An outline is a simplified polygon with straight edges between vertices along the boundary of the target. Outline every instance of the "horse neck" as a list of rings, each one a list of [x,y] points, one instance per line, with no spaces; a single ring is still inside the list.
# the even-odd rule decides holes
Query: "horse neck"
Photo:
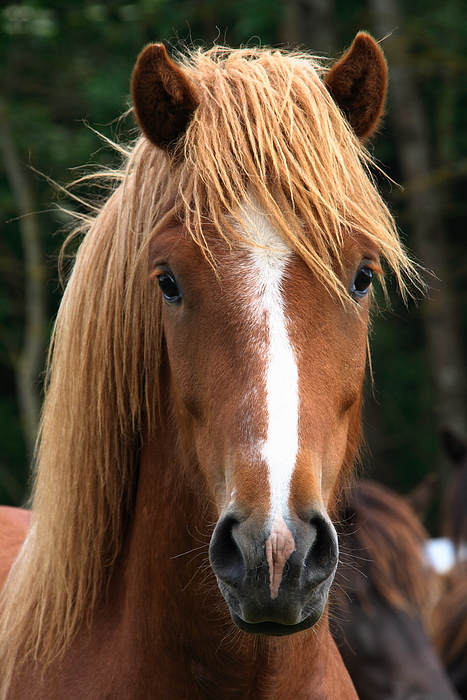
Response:
[[[127,538],[120,572],[123,601],[120,597],[125,656],[132,655],[141,675],[170,679],[172,697],[184,697],[190,687],[190,698],[233,700],[239,698],[288,698],[292,688],[296,699],[332,698],[345,700],[356,697],[329,631],[327,617],[323,618],[312,630],[284,638],[258,638],[239,631],[231,619],[208,561],[208,546],[216,515],[196,464],[189,463],[172,425],[161,426],[157,439],[149,440],[142,447],[134,516]],[[160,697],[164,697],[162,684],[158,691]],[[180,682],[180,691],[172,685]]]

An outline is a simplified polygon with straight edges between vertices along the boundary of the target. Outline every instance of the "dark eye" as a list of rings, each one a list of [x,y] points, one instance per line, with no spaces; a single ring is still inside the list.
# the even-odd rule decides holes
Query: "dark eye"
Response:
[[[158,277],[159,286],[166,301],[172,303],[181,301],[181,295],[178,287],[172,274],[168,272],[162,272]]]
[[[370,267],[364,266],[358,272],[351,288],[351,293],[354,297],[361,298],[365,296],[368,291],[372,281],[373,273]]]

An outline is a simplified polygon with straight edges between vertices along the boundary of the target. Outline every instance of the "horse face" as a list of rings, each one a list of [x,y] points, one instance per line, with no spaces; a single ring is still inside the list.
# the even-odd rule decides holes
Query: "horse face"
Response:
[[[328,515],[342,471],[352,463],[359,438],[360,399],[365,366],[370,265],[375,263],[375,252],[351,242],[345,251],[341,277],[355,301],[347,305],[288,248],[258,208],[248,207],[244,230],[253,243],[226,244],[213,230],[204,232],[215,262],[214,267],[180,225],[159,234],[152,245],[151,257],[163,299],[163,322],[175,412],[188,465],[197,462],[218,519],[210,544],[210,562],[236,625],[247,631],[271,635],[289,634],[312,626],[322,615],[338,560],[337,536]]]

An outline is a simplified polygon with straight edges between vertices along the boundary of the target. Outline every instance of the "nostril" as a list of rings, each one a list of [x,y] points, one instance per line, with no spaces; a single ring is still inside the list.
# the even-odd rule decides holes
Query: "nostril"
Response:
[[[325,519],[321,516],[316,516],[311,519],[309,523],[313,533],[312,535],[313,539],[312,543],[305,558],[304,564],[309,577],[324,580],[330,575],[337,564],[338,551],[337,546],[337,540],[332,525]]]
[[[209,549],[209,554],[211,565],[217,576],[225,582],[233,586],[239,583],[244,577],[246,570],[243,556],[235,539],[235,533],[239,526],[239,521],[233,516],[227,516],[218,521],[214,531]]]

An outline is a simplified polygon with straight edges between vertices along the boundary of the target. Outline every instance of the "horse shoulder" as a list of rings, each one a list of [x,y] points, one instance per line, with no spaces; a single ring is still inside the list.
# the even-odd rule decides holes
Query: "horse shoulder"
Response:
[[[26,537],[30,522],[31,516],[31,512],[25,509],[6,506],[0,506],[0,588],[2,587],[8,575],[10,569]]]

